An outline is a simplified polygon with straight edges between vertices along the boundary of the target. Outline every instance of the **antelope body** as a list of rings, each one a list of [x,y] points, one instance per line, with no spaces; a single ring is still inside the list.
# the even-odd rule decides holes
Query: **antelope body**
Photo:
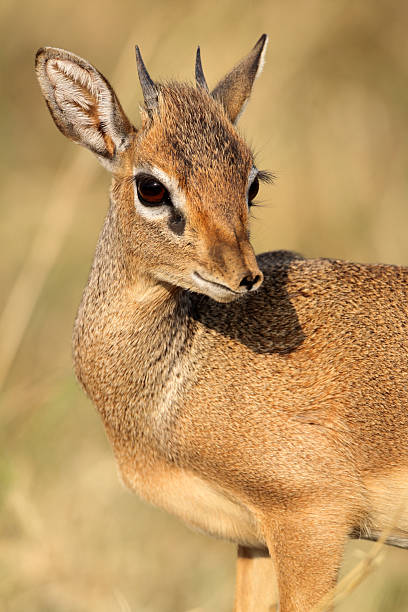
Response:
[[[234,127],[261,65],[266,39],[263,35],[250,53],[210,93],[197,54],[197,87],[180,83],[156,84],[150,78],[137,49],[137,61],[145,102],[139,131],[130,124],[107,80],[83,59],[60,49],[44,48],[37,53],[37,75],[52,116],[63,134],[91,149],[113,174],[110,205],[74,329],[74,359],[77,376],[100,412],[124,482],[145,499],[176,514],[192,526],[239,544],[236,611],[270,610],[276,585],[281,612],[310,611],[335,584],[347,536],[376,539],[396,516],[388,542],[408,548],[408,510],[403,504],[408,495],[408,269],[396,266],[355,264],[325,259],[309,260],[290,252],[265,253],[256,259],[249,241],[249,206],[264,174],[257,169],[251,152]]]

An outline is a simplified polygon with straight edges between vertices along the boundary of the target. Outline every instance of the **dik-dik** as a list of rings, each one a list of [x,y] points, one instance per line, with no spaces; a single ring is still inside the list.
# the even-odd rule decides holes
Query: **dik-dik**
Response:
[[[281,612],[309,611],[334,587],[348,536],[375,540],[394,519],[388,543],[408,548],[408,509],[403,505],[408,493],[408,269],[389,265],[364,265],[325,259],[309,260],[290,252],[271,252],[255,257],[249,238],[250,207],[266,174],[258,169],[251,151],[235,126],[262,65],[266,42],[264,34],[249,54],[210,91],[204,76],[198,50],[196,62],[196,84],[152,81],[136,47],[137,65],[144,98],[139,129],[130,123],[108,81],[90,64],[68,51],[47,47],[38,51],[36,69],[43,94],[56,125],[67,137],[91,149],[112,175],[111,201],[76,320],[73,341],[76,376],[100,412],[124,482],[145,499],[172,512],[194,527],[238,544],[236,611],[270,611],[276,585]]]

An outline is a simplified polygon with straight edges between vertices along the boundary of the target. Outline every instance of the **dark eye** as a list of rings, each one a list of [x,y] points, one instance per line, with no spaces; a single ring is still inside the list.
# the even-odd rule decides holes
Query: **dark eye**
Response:
[[[136,180],[138,196],[143,204],[149,206],[159,206],[165,204],[171,204],[170,197],[167,189],[157,180],[153,177],[138,177]]]
[[[248,192],[248,204],[251,205],[253,200],[256,196],[258,194],[259,188],[259,180],[257,176],[256,176],[250,186]]]

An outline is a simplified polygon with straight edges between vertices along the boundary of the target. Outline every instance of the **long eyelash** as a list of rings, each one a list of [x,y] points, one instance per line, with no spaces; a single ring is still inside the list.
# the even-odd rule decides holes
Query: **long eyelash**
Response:
[[[259,200],[256,202],[252,202],[249,208],[250,208],[250,210],[257,208],[265,208],[269,206],[269,203],[264,200]]]
[[[257,178],[262,182],[269,184],[273,184],[277,178],[276,175],[271,172],[262,170],[260,170],[259,172],[258,170]]]
[[[252,203],[250,207],[249,206],[249,211],[250,219],[255,221],[259,221],[260,217],[255,214],[258,212],[256,209],[263,209],[268,207],[269,203],[264,201],[260,201],[256,203]]]

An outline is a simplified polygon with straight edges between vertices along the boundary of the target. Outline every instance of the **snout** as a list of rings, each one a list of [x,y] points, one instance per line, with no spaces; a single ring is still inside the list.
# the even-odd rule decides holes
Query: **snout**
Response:
[[[259,288],[263,280],[263,274],[259,267],[252,247],[248,240],[231,244],[217,244],[209,250],[205,259],[201,261],[192,274],[193,280],[200,291],[219,301],[230,301]]]
[[[257,271],[250,271],[240,280],[238,291],[243,292],[250,291],[258,288],[262,282],[263,278],[262,272],[258,269]]]
[[[231,260],[232,269],[229,271],[231,275],[230,284],[231,282],[231,288],[239,293],[244,293],[258,289],[263,280],[263,275],[259,267],[252,247],[249,241],[247,240],[238,243],[238,248],[233,248],[231,253],[226,258]]]

